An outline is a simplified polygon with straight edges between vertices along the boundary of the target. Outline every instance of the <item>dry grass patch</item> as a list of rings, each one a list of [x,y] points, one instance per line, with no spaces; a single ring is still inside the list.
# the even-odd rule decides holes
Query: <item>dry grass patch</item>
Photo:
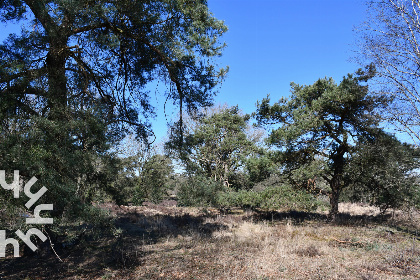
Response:
[[[122,231],[117,243],[108,238],[111,245],[100,247],[95,251],[95,256],[71,262],[68,257],[58,268],[67,269],[60,279],[229,279],[356,279],[420,279],[420,245],[419,236],[414,232],[419,229],[418,220],[403,215],[385,220],[360,214],[362,210],[353,205],[348,207],[354,212],[342,215],[340,223],[332,224],[326,222],[326,216],[322,214],[292,213],[266,213],[240,212],[223,215],[212,208],[207,210],[180,208],[145,209],[141,208],[124,209],[125,213],[117,213],[118,223]],[[32,272],[32,276],[37,275],[38,279],[56,279],[50,276],[45,276],[40,272]],[[91,269],[83,269],[83,261],[88,262]],[[26,279],[17,277],[8,278],[3,272],[2,279]]]
[[[149,266],[139,266],[136,270],[136,279],[416,279],[420,278],[419,242],[415,237],[406,233],[397,231],[391,234],[389,228],[381,225],[372,225],[365,227],[356,227],[333,225],[320,221],[310,221],[296,224],[290,219],[273,221],[253,221],[241,215],[207,217],[206,223],[219,223],[226,226],[222,229],[214,231],[211,236],[204,238],[197,235],[188,239],[180,236],[172,238],[170,243],[173,248],[164,253],[159,250],[145,259],[151,262]],[[154,244],[155,250],[160,245]]]
[[[177,252],[172,251],[171,258],[171,266],[162,270],[157,279],[170,279],[180,271],[189,272],[178,279],[403,279],[418,279],[420,275],[419,242],[415,236],[384,226],[374,224],[364,227],[357,227],[334,225],[328,224],[322,221],[311,221],[295,224],[292,219],[269,221],[253,221],[237,215],[233,217],[228,215],[224,217],[216,216],[213,220],[207,219],[207,223],[216,222],[227,225],[224,229],[213,232],[211,237],[196,242],[193,247],[187,247],[180,238],[174,239],[184,249]],[[358,211],[356,215],[363,215],[353,206],[353,211]]]

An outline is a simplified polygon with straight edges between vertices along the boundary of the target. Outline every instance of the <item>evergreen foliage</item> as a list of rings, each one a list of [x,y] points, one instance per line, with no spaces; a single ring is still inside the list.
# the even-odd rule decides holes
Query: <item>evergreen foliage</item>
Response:
[[[202,207],[217,206],[217,197],[218,193],[225,191],[225,187],[222,183],[211,178],[206,177],[201,175],[194,175],[187,178],[187,180],[183,181],[180,186],[177,193],[178,202],[180,206],[191,206]]]
[[[329,194],[330,198],[331,210],[330,214],[333,218],[338,212],[339,196],[346,184],[343,178],[348,159],[353,151],[353,143],[360,139],[372,137],[379,131],[378,125],[381,118],[374,111],[386,104],[386,99],[369,95],[368,88],[364,83],[374,76],[374,68],[370,65],[365,72],[360,70],[353,75],[349,73],[338,86],[332,79],[321,79],[309,86],[302,86],[292,83],[292,94],[289,100],[284,98],[271,106],[269,97],[259,102],[256,115],[260,124],[279,124],[278,128],[274,129],[269,136],[268,141],[279,148],[279,161],[284,163],[284,170],[295,184],[308,188],[312,191]],[[310,184],[310,180],[314,180],[317,176],[322,178],[329,184],[329,189],[318,189],[315,184]]]
[[[222,208],[240,207],[246,209],[274,210],[291,211],[313,211],[323,204],[312,195],[303,190],[297,190],[290,185],[286,184],[276,184],[268,187],[261,191],[249,190],[244,190],[219,192],[217,198],[217,205]]]
[[[251,185],[255,185],[267,179],[271,176],[275,174],[279,173],[280,169],[274,157],[274,153],[271,152],[267,149],[261,148],[258,152],[254,153],[248,158],[246,160],[244,165],[245,165],[246,174],[249,176],[248,180]]]
[[[138,178],[139,182],[135,189],[134,198],[134,202],[140,206],[142,202],[147,200],[156,203],[158,203],[169,194],[167,194],[169,187],[170,177],[173,173],[173,169],[171,160],[167,157],[163,155],[156,154],[149,158],[141,167],[141,171]]]
[[[212,114],[201,116],[191,133],[185,136],[181,146],[180,144],[179,133],[172,132],[170,139],[165,146],[167,150],[181,160],[182,160],[188,172],[200,174],[229,186],[230,184],[229,180],[243,165],[245,160],[256,148],[255,143],[249,139],[246,133],[249,117],[241,114],[237,106],[229,108],[222,108]]]
[[[9,172],[19,170],[25,181],[35,175],[39,180],[39,186],[45,185],[49,190],[40,203],[54,203],[53,217],[77,221],[98,194],[106,192],[119,201],[123,180],[116,175],[124,169],[124,163],[109,151],[131,130],[135,130],[138,137],[146,141],[152,134],[149,121],[155,114],[145,87],[149,82],[158,79],[165,81],[172,88],[164,96],[177,104],[182,112],[183,108],[192,111],[211,103],[215,85],[223,78],[226,69],[217,69],[212,58],[220,55],[224,45],[219,43],[219,37],[226,31],[226,27],[210,13],[205,0],[124,0],[120,1],[15,0],[0,2],[0,21],[29,23],[30,28],[22,30],[21,34],[11,34],[0,46],[0,151],[0,169]],[[9,205],[14,199],[4,198]]]
[[[345,181],[350,182],[350,188],[346,191],[352,201],[366,201],[374,205],[380,207],[383,212],[389,208],[410,208],[408,207],[419,205],[420,192],[420,188],[417,171],[419,167],[419,154],[417,150],[406,144],[402,144],[394,137],[384,133],[378,135],[372,139],[362,139],[357,145],[354,153],[349,161],[346,171]]]

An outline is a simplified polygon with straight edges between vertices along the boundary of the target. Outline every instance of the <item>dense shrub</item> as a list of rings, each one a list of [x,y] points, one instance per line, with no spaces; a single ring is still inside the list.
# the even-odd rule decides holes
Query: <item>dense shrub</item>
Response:
[[[217,194],[223,191],[225,187],[219,181],[215,181],[211,179],[204,176],[192,176],[185,181],[181,183],[177,193],[178,203],[181,206],[212,206],[216,205],[217,199]]]
[[[315,210],[319,205],[320,207],[322,203],[313,196],[304,191],[294,189],[290,186],[285,184],[269,187],[261,191],[249,190],[240,190],[236,192],[233,191],[229,192],[222,192],[218,193],[217,202],[219,207],[225,208],[234,207],[249,208],[253,209],[258,208],[266,210],[282,209],[283,210],[295,210],[306,211]]]
[[[180,206],[216,206],[222,208],[238,207],[248,209],[256,209],[271,210],[278,209],[287,210],[310,211],[315,209],[323,204],[312,195],[302,190],[297,190],[290,185],[280,182],[281,178],[277,177],[272,177],[262,182],[252,190],[241,190],[235,191],[234,189],[225,187],[219,182],[203,176],[195,176],[189,178],[180,184],[177,194]]]
[[[254,185],[258,183],[263,182],[278,172],[279,168],[273,159],[273,154],[270,154],[267,150],[262,150],[260,154],[248,158],[245,163],[245,170],[247,171],[248,177],[249,182]]]
[[[250,179],[249,175],[243,172],[237,171],[239,172],[232,173],[229,177],[229,181],[228,179],[229,185],[229,187],[235,190],[247,190],[252,188],[253,184],[251,180]]]
[[[370,141],[362,141],[358,143],[356,151],[350,160],[346,173],[346,181],[349,182],[349,188],[345,190],[344,195],[351,201],[357,202],[362,201],[367,202],[378,207],[383,211],[389,208],[401,209],[419,205],[420,187],[418,173],[418,169],[420,165],[419,154],[419,150],[409,145],[400,143],[394,136],[383,134]]]
[[[217,203],[218,207],[223,208],[237,207],[246,208],[250,208],[252,209],[260,207],[261,203],[261,193],[256,191],[248,190],[240,190],[238,191],[219,192],[217,198]]]
[[[170,176],[173,172],[173,169],[171,161],[168,157],[158,154],[153,156],[142,164],[141,171],[139,175],[139,181],[134,193],[133,202],[136,204],[141,205],[142,202],[147,201],[158,203],[167,196],[170,186],[169,182],[170,180]]]
[[[298,210],[307,211],[316,210],[321,204],[314,196],[310,194],[305,191],[293,189],[291,186],[285,185],[278,186],[272,187],[266,189],[261,193],[262,201],[260,207],[264,209],[275,209]]]

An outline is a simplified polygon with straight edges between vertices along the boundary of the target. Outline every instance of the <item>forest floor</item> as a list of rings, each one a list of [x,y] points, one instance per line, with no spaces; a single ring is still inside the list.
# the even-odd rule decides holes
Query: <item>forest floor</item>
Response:
[[[397,211],[387,216],[379,216],[376,208],[353,204],[340,204],[340,217],[334,223],[328,222],[325,212],[306,213],[302,212],[266,212],[233,210],[228,213],[221,213],[215,209],[169,207],[152,204],[140,207],[107,205],[102,206],[108,209],[115,218],[116,231],[111,235],[99,238],[83,238],[76,244],[55,250],[60,259],[55,254],[46,252],[30,256],[0,259],[0,279],[207,279],[390,279],[420,279],[420,212],[405,213]]]

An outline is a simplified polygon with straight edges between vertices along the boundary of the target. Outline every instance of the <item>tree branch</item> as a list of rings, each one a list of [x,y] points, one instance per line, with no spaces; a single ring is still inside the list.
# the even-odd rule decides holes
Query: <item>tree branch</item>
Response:
[[[53,32],[57,32],[58,30],[58,26],[48,13],[47,9],[46,9],[44,0],[24,0],[24,1],[29,7],[33,13],[36,19],[38,19],[48,34],[50,34]]]
[[[70,31],[71,36],[72,35],[89,31],[100,28],[108,27],[109,29],[110,25],[108,22],[102,22],[104,23],[99,23],[97,24],[80,27],[79,28],[75,28]]]
[[[11,81],[17,78],[23,77],[32,78],[32,79],[40,76],[43,74],[47,73],[46,67],[41,67],[43,68],[33,69],[32,69],[17,73],[5,76],[5,77],[0,78],[0,83],[6,83]]]

